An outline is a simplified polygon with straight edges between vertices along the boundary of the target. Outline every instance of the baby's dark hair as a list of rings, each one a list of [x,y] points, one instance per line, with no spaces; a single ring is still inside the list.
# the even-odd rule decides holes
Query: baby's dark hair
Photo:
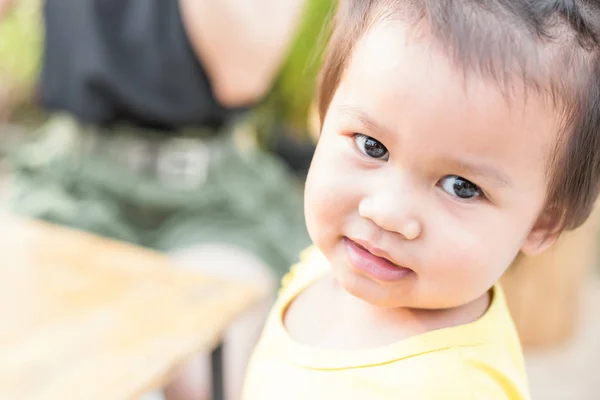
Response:
[[[550,99],[561,117],[562,127],[561,134],[548,167],[549,186],[545,208],[548,226],[560,232],[577,228],[587,219],[593,207],[600,188],[600,1],[596,0],[341,0],[320,77],[318,107],[322,124],[331,101],[349,61],[355,45],[370,27],[383,20],[398,19],[414,25],[415,29],[426,34],[465,74],[493,80],[505,94],[516,84],[523,84],[526,90],[532,90]]]

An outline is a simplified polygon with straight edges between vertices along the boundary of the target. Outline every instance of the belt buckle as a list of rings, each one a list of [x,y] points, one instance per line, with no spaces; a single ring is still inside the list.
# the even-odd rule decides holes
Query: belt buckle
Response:
[[[210,159],[210,153],[209,148],[205,142],[196,138],[174,138],[168,140],[159,146],[156,163],[156,172],[158,180],[166,186],[186,190],[196,189],[203,185],[207,178]]]
[[[148,142],[144,139],[129,135],[118,135],[109,139],[107,148],[109,159],[118,162],[130,171],[134,173],[141,173],[149,168],[152,164],[151,148]],[[94,134],[89,136],[86,145],[86,150],[89,152],[97,151],[96,147],[104,140],[108,140],[100,134],[94,132]]]

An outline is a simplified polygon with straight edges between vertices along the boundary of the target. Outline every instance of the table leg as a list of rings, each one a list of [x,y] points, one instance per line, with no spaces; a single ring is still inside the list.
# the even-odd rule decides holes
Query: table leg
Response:
[[[223,367],[223,347],[221,342],[218,347],[214,349],[211,355],[211,365],[212,387],[212,400],[225,400],[224,390]]]

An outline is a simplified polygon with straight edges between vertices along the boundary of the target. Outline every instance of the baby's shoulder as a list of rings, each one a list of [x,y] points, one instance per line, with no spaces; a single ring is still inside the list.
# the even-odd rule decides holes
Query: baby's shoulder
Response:
[[[292,266],[287,274],[282,278],[279,296],[295,296],[301,291],[328,271],[328,266],[327,261],[323,254],[314,245],[301,252],[299,262]]]

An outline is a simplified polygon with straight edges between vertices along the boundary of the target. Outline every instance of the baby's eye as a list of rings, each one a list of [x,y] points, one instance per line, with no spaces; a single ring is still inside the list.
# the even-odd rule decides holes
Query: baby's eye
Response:
[[[389,153],[386,147],[378,141],[368,136],[358,133],[354,135],[354,140],[357,147],[360,152],[369,157],[377,159],[382,159],[386,161],[389,159]]]
[[[461,199],[471,199],[482,195],[482,193],[478,186],[467,180],[461,177],[454,175],[450,175],[443,178],[440,182],[440,184],[444,191],[445,191],[452,196],[457,197]]]

